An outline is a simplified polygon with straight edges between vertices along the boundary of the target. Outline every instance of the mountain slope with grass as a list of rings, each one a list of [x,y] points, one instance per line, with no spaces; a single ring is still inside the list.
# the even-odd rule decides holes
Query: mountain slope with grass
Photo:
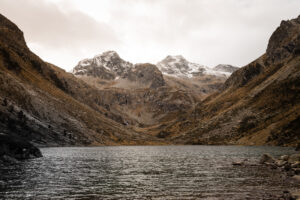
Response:
[[[97,89],[76,78],[71,74],[51,64],[45,62],[29,50],[24,39],[22,31],[14,24],[2,15],[0,15],[0,82],[1,86],[0,95],[0,127],[3,134],[24,139],[36,144],[49,146],[76,145],[103,145],[126,144],[144,144],[156,142],[156,138],[150,137],[147,135],[139,135],[122,124],[117,122],[119,116],[109,112],[100,102],[101,96]]]
[[[98,101],[109,111],[107,117],[111,113],[119,115],[118,122],[132,128],[138,132],[146,127],[150,127],[155,126],[161,122],[173,120],[181,113],[194,110],[196,104],[208,95],[221,89],[222,85],[226,81],[226,76],[222,74],[218,76],[204,73],[193,76],[195,77],[183,76],[172,76],[161,71],[158,65],[154,65],[149,63],[139,64],[133,64],[123,60],[115,51],[108,51],[89,59],[85,59],[79,62],[74,68],[72,72],[77,78],[98,89],[98,93],[102,97]],[[174,64],[180,68],[185,68],[188,61],[184,60]],[[147,131],[140,134],[150,134]],[[168,65],[169,68],[173,67]]]
[[[183,120],[174,122],[174,123],[165,127],[164,132],[168,133],[168,139],[176,143],[197,144],[232,144],[255,145],[289,145],[296,146],[300,141],[300,33],[300,15],[297,19],[282,21],[279,27],[275,31],[270,38],[266,53],[256,60],[244,67],[234,72],[226,81],[222,90],[210,96],[198,104],[193,112],[183,116]]]
[[[23,140],[42,146],[97,145],[158,144],[232,144],[255,145],[296,145],[299,141],[299,131],[300,45],[300,17],[287,21],[283,21],[270,38],[266,53],[256,60],[244,67],[239,69],[230,65],[218,65],[212,70],[222,74],[197,73],[190,77],[193,70],[188,62],[180,57],[174,61],[171,57],[164,62],[164,74],[159,69],[163,67],[147,63],[135,65],[121,59],[117,53],[112,51],[106,52],[91,59],[82,60],[74,69],[72,73],[68,73],[56,66],[45,62],[29,50],[24,39],[22,31],[5,17],[0,14],[0,123],[1,135],[6,138],[10,137],[12,142]],[[184,76],[176,76],[170,75],[170,68],[174,65]],[[179,65],[186,62],[188,67]],[[227,80],[226,74],[231,75]]]

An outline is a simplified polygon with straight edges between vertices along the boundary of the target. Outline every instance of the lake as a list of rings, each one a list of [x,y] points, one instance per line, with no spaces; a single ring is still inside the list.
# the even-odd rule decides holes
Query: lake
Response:
[[[0,166],[0,199],[111,199],[263,199],[273,199],[270,195],[279,194],[284,190],[296,187],[286,183],[280,173],[276,173],[264,166],[232,166],[232,162],[247,159],[251,163],[257,163],[262,154],[268,153],[276,157],[285,154],[295,153],[294,149],[281,147],[227,146],[112,146],[110,147],[79,147],[45,148],[41,149],[44,157],[26,161],[13,165]]]

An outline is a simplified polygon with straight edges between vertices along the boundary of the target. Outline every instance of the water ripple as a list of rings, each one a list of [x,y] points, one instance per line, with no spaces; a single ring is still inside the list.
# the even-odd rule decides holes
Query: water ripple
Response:
[[[292,149],[277,147],[252,147],[230,146],[124,146],[118,147],[70,148],[46,148],[42,149],[44,157],[19,163],[18,165],[0,166],[0,199],[77,199],[81,200],[88,199],[273,199],[269,194],[279,194],[284,190],[295,186],[286,184],[280,174],[276,174],[264,167],[233,167],[231,164],[233,160],[241,160],[246,159],[256,163],[262,153],[269,153],[276,156],[286,153],[292,153]]]

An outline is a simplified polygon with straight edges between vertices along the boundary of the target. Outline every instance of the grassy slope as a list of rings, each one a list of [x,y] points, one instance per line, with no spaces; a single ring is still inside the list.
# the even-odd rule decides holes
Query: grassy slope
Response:
[[[273,33],[266,53],[255,61],[235,72],[226,82],[223,91],[210,96],[200,103],[193,112],[186,116],[186,119],[182,121],[175,121],[172,126],[167,127],[171,132],[169,139],[177,143],[200,144],[233,144],[256,145],[270,144],[271,145],[295,145],[300,142],[300,127],[299,123],[300,113],[300,58],[299,54],[300,44],[300,16],[299,18],[286,22],[282,22],[281,26]]]
[[[24,40],[22,32],[12,23],[4,17],[0,15],[0,80],[1,84],[0,101],[7,101],[8,105],[0,106],[1,116],[1,121],[0,125],[2,130],[10,134],[15,134],[31,140],[37,143],[55,145],[70,145],[89,144],[93,145],[106,144],[141,144],[154,143],[156,139],[149,138],[148,136],[141,136],[108,118],[104,114],[105,109],[94,102],[97,97],[96,89],[75,78],[74,76],[50,64],[46,63],[28,49]],[[21,110],[24,115],[24,120],[19,117]],[[15,123],[14,127],[9,126],[10,122]],[[10,107],[14,108],[10,113]]]

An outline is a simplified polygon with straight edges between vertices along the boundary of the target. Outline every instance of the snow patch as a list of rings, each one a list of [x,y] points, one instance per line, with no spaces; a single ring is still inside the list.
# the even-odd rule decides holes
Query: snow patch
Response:
[[[216,69],[195,63],[190,62],[186,60],[183,56],[179,55],[180,56],[168,56],[163,60],[161,62],[157,63],[157,66],[162,73],[166,75],[177,77],[182,77],[191,78],[196,76],[200,76],[202,74],[212,75],[220,77],[229,77],[232,73],[225,70],[229,67],[228,66],[220,67],[216,68]]]

